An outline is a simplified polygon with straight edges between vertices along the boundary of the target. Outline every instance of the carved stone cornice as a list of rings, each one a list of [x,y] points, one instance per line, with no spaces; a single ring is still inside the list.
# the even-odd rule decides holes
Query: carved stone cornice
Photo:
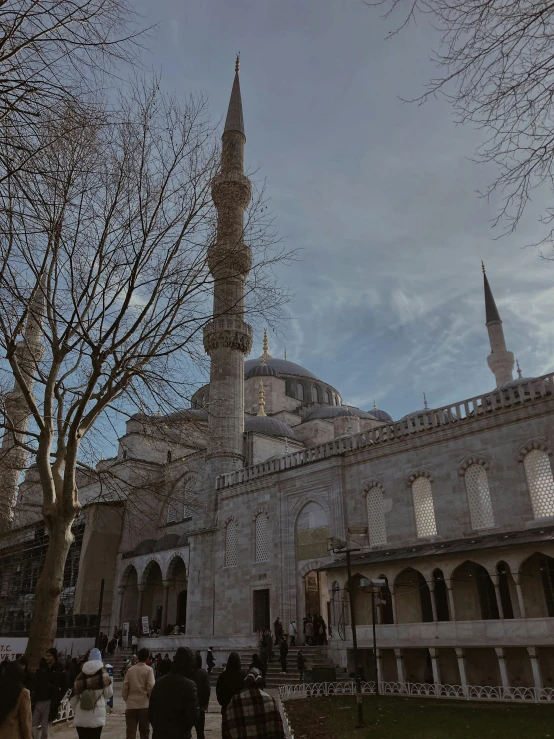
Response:
[[[221,348],[228,348],[240,351],[245,355],[249,355],[252,345],[253,335],[253,331],[251,326],[240,319],[232,316],[228,316],[215,319],[204,327],[204,346],[206,353],[210,354],[213,350]]]
[[[242,173],[235,171],[231,171],[217,175],[213,178],[211,185],[212,197],[214,203],[218,209],[230,206],[240,206],[244,211],[251,199],[252,188],[249,179]]]
[[[208,265],[212,274],[218,279],[223,279],[226,277],[246,276],[252,267],[252,252],[250,247],[240,244],[231,247],[225,244],[216,244],[208,248]]]

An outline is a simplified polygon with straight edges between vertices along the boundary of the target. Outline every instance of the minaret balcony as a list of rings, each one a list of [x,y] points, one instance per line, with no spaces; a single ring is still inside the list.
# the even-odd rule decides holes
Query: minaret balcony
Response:
[[[211,184],[212,198],[217,208],[224,208],[229,205],[238,206],[245,210],[251,198],[251,194],[252,190],[250,181],[242,172],[234,171],[229,171],[215,176]]]
[[[207,324],[204,328],[203,338],[205,351],[209,354],[215,349],[224,348],[234,349],[240,351],[245,355],[249,354],[252,346],[253,336],[253,331],[252,327],[237,316],[223,316],[215,319]]]

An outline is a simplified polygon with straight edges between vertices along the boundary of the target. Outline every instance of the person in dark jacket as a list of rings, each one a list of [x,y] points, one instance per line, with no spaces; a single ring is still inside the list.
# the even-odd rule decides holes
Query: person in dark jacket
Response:
[[[213,653],[213,647],[210,647],[207,652],[206,663],[207,661],[207,671],[209,675],[215,665],[215,661]]]
[[[210,695],[211,691],[208,673],[202,667],[202,658],[200,653],[196,653],[195,657],[196,661],[196,666],[192,674],[191,678],[196,684],[198,693],[199,711],[199,719],[195,727],[196,731],[197,739],[205,739],[205,715],[208,710]]]
[[[149,720],[153,728],[153,739],[191,739],[191,729],[198,724],[199,717],[199,709],[197,687],[191,677],[195,668],[195,658],[193,652],[185,647],[178,647],[172,666],[171,672],[157,680],[151,693],[149,707]]]
[[[171,667],[172,663],[167,652],[162,661],[161,670],[161,676],[163,676],[167,674],[171,671]]]
[[[35,703],[32,720],[34,732],[38,737],[38,731],[36,727],[41,726],[40,738],[45,739],[50,735],[50,727],[57,715],[60,704],[68,688],[65,670],[57,658],[58,654],[57,649],[53,647],[46,651],[45,662],[36,672],[34,684],[34,699]]]
[[[217,699],[221,707],[221,713],[224,714],[226,709],[234,695],[243,690],[246,673],[241,668],[241,662],[239,654],[235,651],[230,653],[225,670],[219,675],[216,686],[216,693]]]
[[[280,652],[281,670],[282,674],[287,673],[287,657],[289,649],[288,645],[286,640],[283,640],[280,645]]]

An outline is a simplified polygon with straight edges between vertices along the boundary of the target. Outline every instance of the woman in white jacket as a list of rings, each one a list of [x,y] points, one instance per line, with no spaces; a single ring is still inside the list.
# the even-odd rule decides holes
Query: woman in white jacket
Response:
[[[96,649],[92,649],[89,655],[89,660],[83,664],[82,670],[75,681],[71,703],[75,713],[74,723],[79,739],[100,739],[103,727],[106,721],[106,702],[113,694],[113,687],[111,678],[104,668],[100,651]]]

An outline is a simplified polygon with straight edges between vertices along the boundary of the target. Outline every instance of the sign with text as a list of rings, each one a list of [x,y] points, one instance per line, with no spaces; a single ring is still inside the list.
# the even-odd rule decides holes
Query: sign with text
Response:
[[[143,616],[142,619],[142,632],[144,635],[148,635],[150,633],[149,622],[148,616]]]

